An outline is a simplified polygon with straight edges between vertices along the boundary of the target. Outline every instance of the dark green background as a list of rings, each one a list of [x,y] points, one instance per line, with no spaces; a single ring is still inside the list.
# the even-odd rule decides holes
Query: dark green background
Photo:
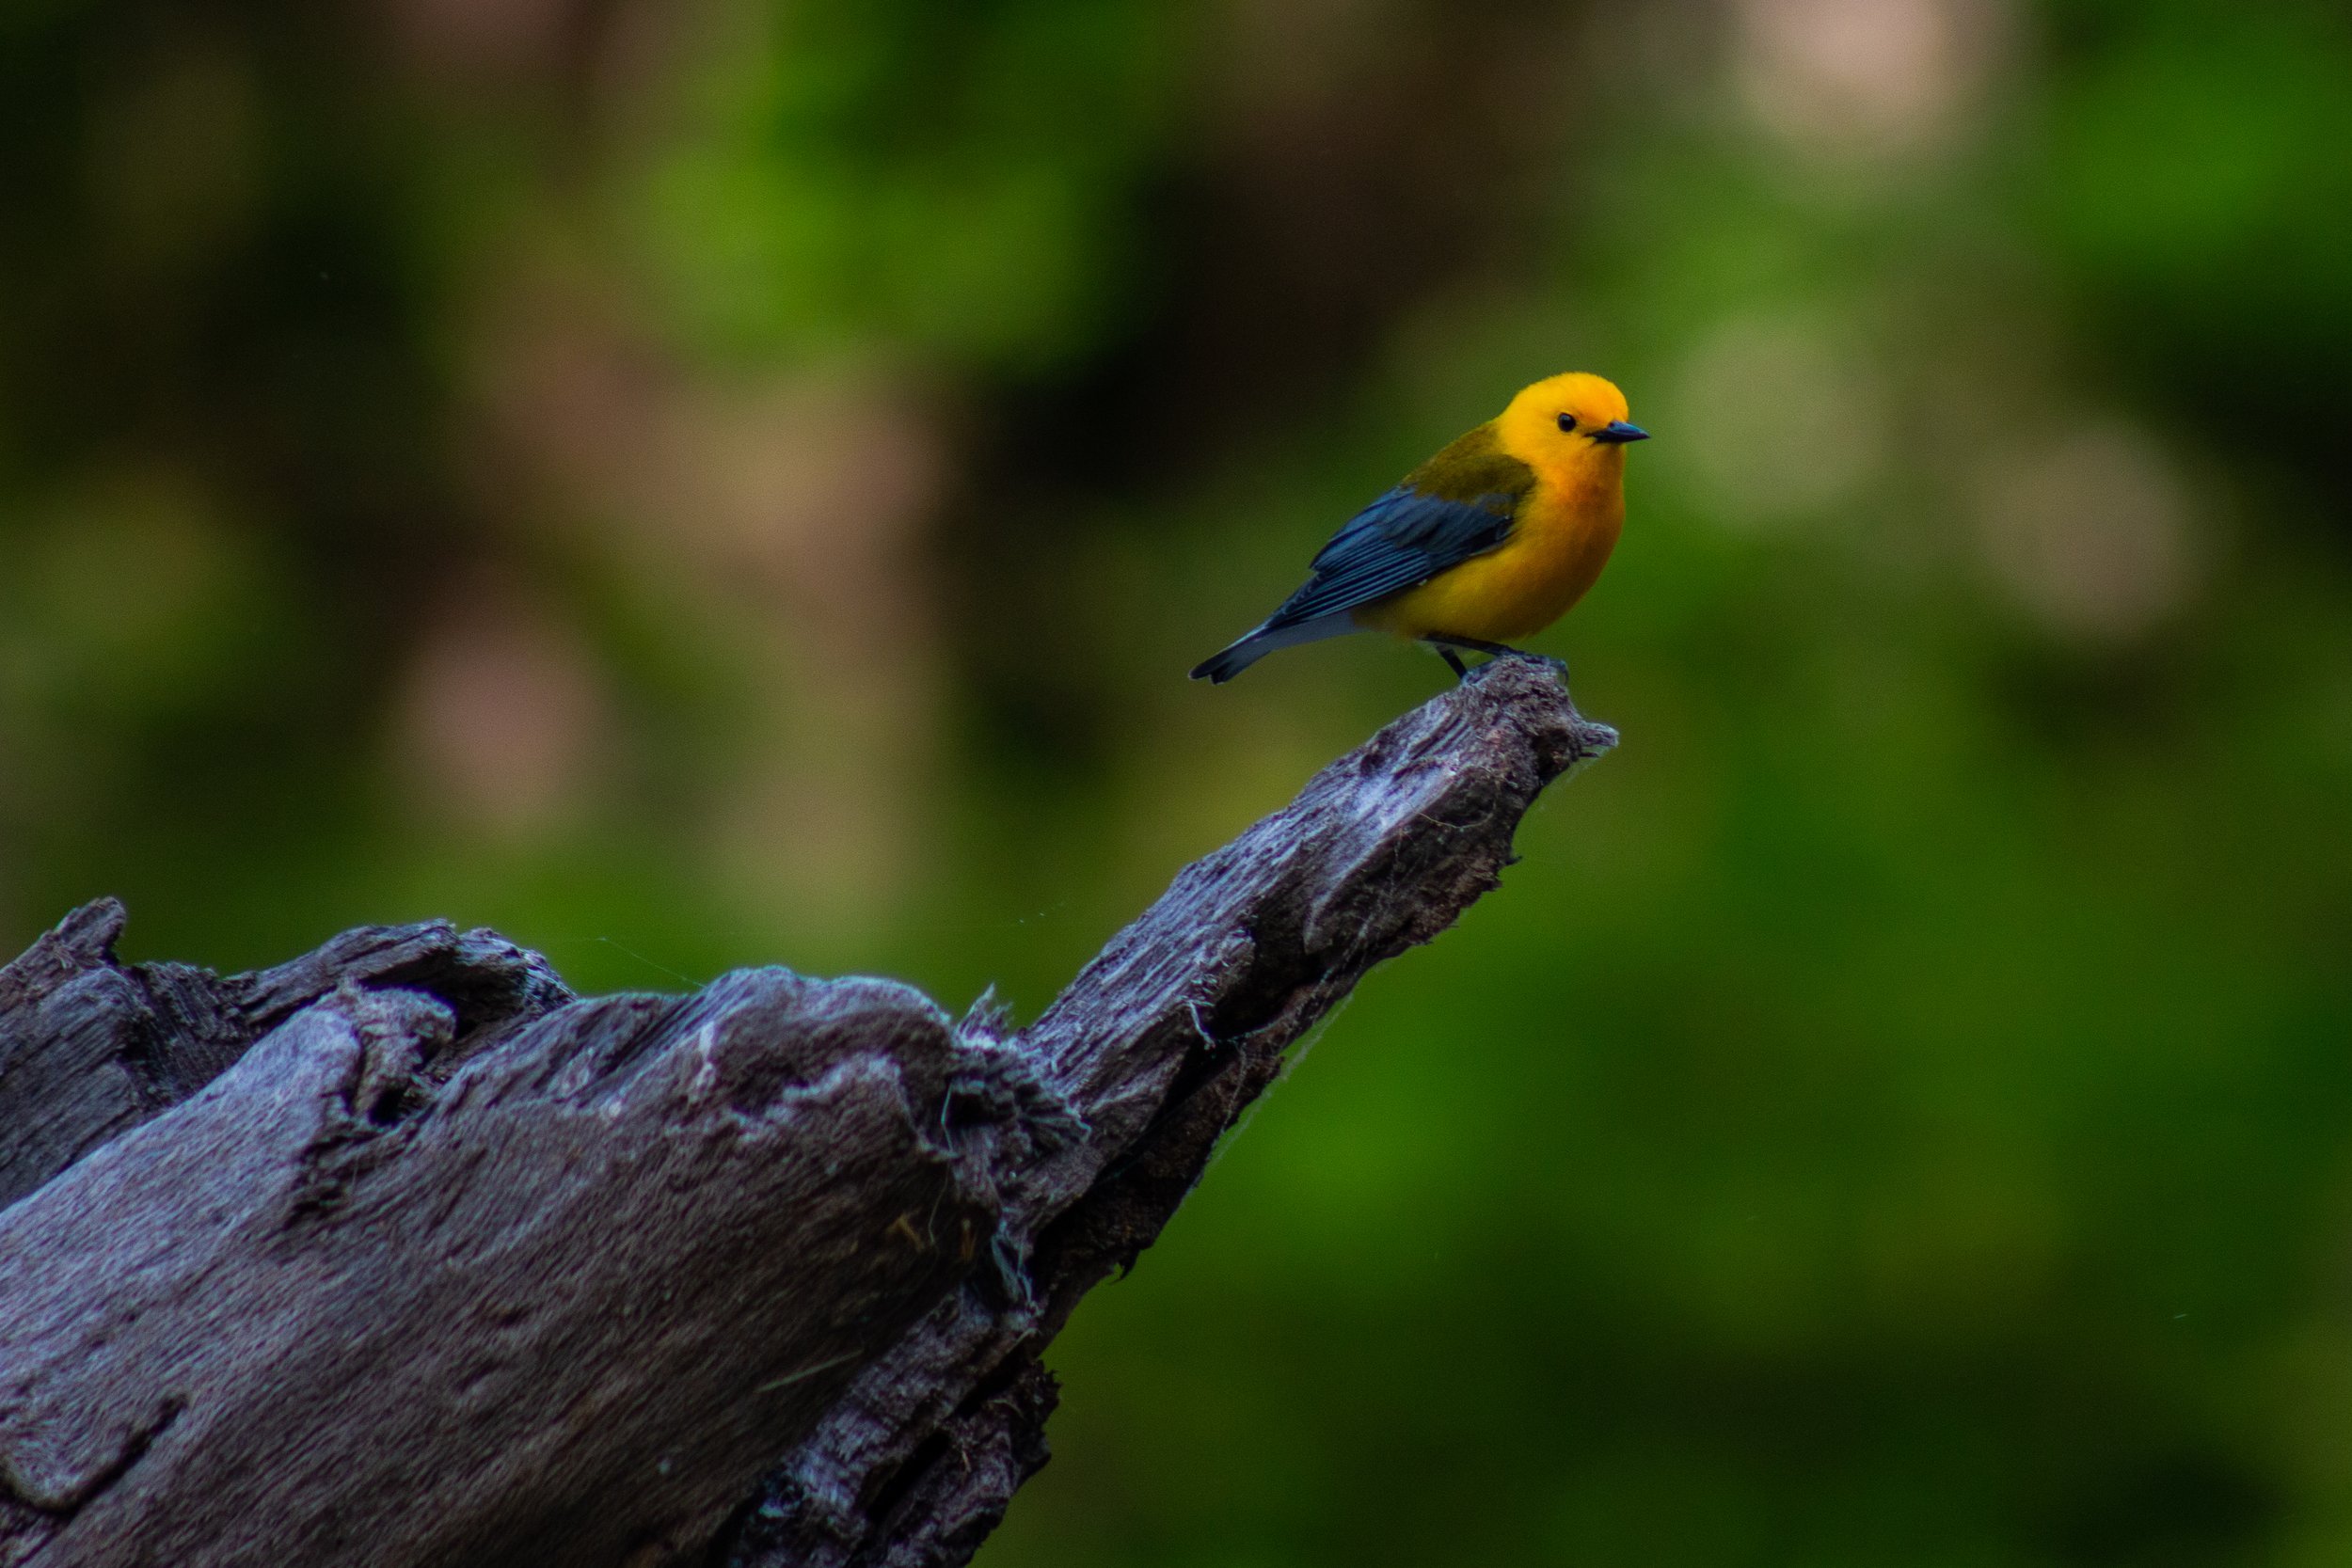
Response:
[[[1632,452],[1626,538],[1594,598],[1547,639],[1625,747],[1538,808],[1505,886],[1440,942],[1375,976],[1258,1114],[1136,1275],[1091,1299],[1059,1346],[1058,1457],[980,1558],[985,1564],[2335,1565],[2352,1556],[2352,26],[2336,5],[1853,0],[1547,7],[1506,0],[1005,0],[985,4],[604,0],[17,0],[0,8],[0,911],[11,946],[97,893],[130,900],[130,955],[261,965],[354,923],[441,914],[503,928],[591,989],[671,988],[748,961],[903,974],[957,1007],[995,981],[1025,1017],[1174,872],[1445,678],[1434,658],[1364,640],[1288,653],[1216,691],[1181,673],[1265,610],[1349,510],[1534,376],[1574,366],[1612,374],[1660,439]]]

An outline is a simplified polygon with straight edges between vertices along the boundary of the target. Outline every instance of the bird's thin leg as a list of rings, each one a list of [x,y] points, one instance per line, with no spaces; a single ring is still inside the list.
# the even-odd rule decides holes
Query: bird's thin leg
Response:
[[[1466,679],[1469,673],[1469,670],[1454,648],[1431,640],[1439,655],[1459,679]]]
[[[1518,654],[1520,651],[1500,643],[1450,634],[1431,633],[1424,639],[1437,646],[1482,653],[1491,657]]]
[[[1559,671],[1565,682],[1570,670],[1565,660],[1556,657],[1537,654],[1501,643],[1476,639],[1441,634],[1433,634],[1425,640],[1446,648],[1456,648],[1482,653],[1493,659],[1515,657],[1533,659],[1545,663]]]

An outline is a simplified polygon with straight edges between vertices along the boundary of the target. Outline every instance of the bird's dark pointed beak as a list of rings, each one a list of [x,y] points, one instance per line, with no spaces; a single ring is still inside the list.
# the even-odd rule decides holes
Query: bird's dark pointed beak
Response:
[[[1649,439],[1649,433],[1640,427],[1622,420],[1616,420],[1592,433],[1592,440],[1607,444],[1622,444]]]

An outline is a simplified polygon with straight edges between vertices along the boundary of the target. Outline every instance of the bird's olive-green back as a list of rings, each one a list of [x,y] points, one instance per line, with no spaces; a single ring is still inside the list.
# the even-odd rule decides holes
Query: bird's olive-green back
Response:
[[[1431,498],[1470,503],[1494,496],[1508,496],[1516,508],[1536,485],[1536,476],[1533,468],[1502,449],[1493,421],[1479,426],[1453,441],[1406,477],[1404,485]]]

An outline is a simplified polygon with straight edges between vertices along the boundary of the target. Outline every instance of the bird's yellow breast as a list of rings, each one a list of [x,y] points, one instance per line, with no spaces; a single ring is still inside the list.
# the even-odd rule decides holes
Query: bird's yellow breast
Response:
[[[1444,635],[1505,643],[1536,634],[1572,608],[1596,582],[1620,535],[1624,515],[1622,490],[1614,472],[1598,481],[1566,487],[1542,483],[1521,502],[1510,537],[1500,547],[1456,565],[1426,582],[1355,610],[1358,624],[1406,638]]]

